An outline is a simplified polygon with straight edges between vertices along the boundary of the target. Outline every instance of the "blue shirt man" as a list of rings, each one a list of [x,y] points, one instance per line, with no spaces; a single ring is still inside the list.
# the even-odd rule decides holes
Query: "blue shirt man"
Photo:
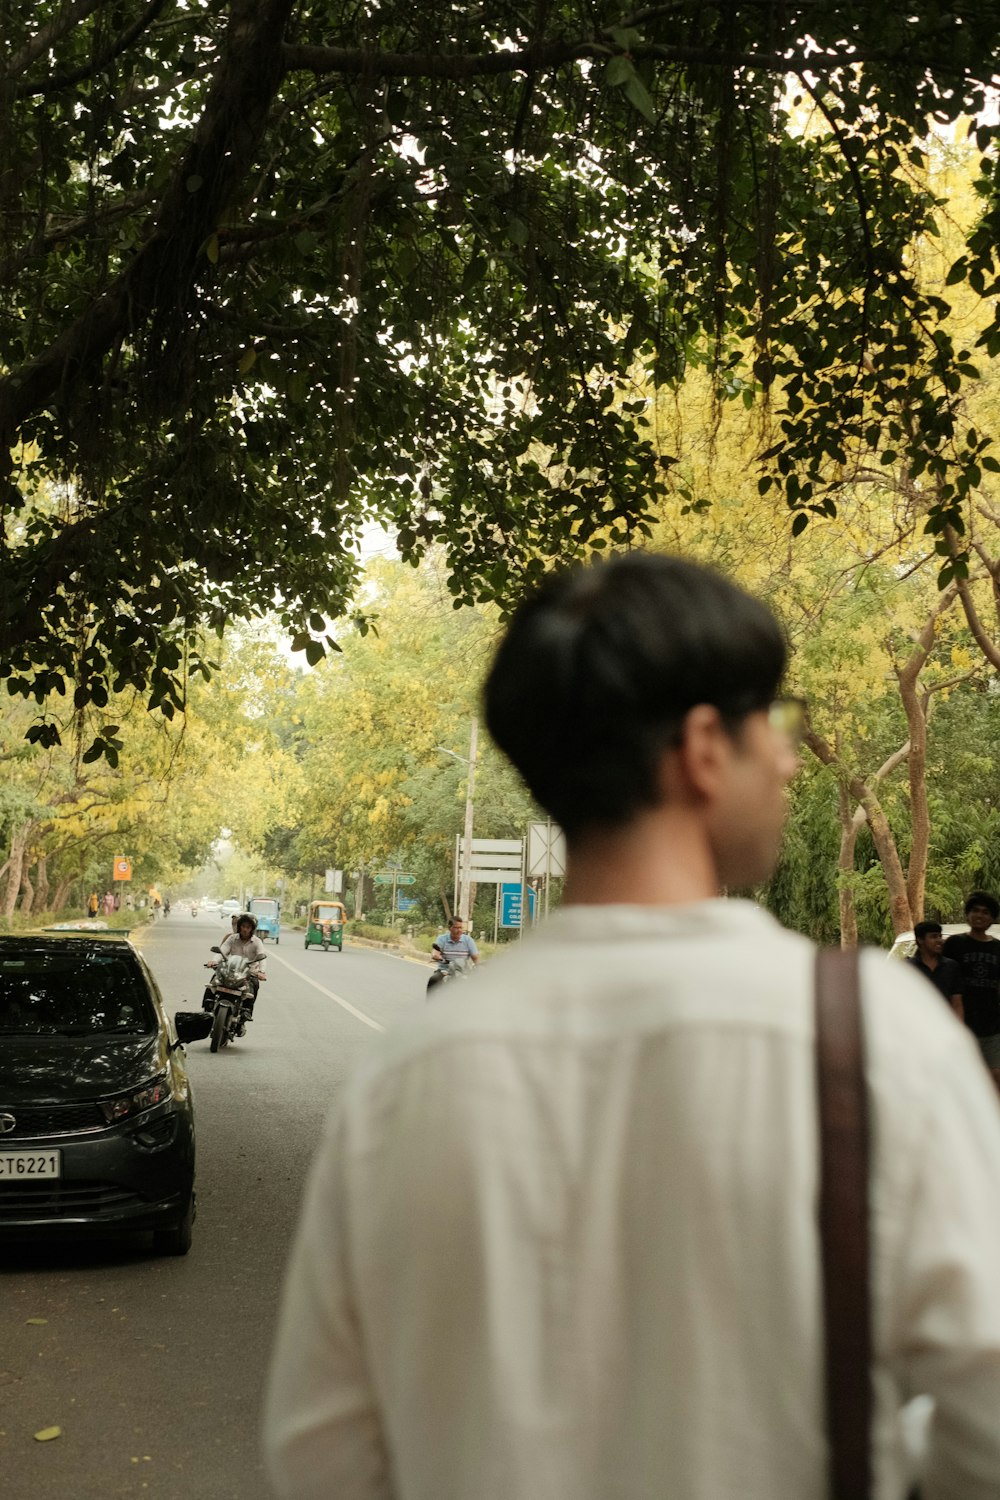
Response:
[[[453,917],[449,923],[448,931],[438,936],[432,947],[432,953],[439,962],[457,960],[461,962],[469,960],[474,964],[478,964],[479,960],[478,948],[473,938],[464,932],[464,923],[461,918]]]

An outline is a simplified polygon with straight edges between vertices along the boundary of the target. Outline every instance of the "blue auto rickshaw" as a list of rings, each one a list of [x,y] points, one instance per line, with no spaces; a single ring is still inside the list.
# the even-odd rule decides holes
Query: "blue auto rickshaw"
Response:
[[[276,944],[280,943],[280,902],[273,898],[251,898],[247,908],[257,921],[256,933],[264,942],[270,937]]]

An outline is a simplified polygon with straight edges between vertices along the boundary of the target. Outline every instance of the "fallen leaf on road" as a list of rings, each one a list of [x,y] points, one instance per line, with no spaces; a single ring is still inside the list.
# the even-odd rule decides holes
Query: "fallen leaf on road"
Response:
[[[33,1317],[26,1320],[26,1326],[42,1326],[47,1325],[48,1321],[46,1318],[40,1317]]]
[[[57,1425],[42,1429],[34,1434],[35,1441],[46,1442],[57,1438],[61,1436],[62,1429]]]

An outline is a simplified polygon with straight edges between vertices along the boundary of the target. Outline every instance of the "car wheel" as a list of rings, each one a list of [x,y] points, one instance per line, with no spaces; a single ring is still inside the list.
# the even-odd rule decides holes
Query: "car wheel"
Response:
[[[191,1247],[194,1216],[194,1199],[192,1194],[180,1219],[173,1225],[165,1229],[161,1229],[153,1231],[153,1249],[157,1255],[185,1256]]]
[[[306,940],[304,946],[307,951],[310,945],[308,941],[309,940]]]

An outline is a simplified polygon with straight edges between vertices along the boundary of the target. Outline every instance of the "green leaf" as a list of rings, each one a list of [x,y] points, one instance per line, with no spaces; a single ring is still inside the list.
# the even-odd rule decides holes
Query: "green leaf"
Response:
[[[622,54],[618,54],[609,60],[604,73],[605,81],[610,87],[621,87],[636,77],[634,66],[630,60]]]
[[[206,242],[205,250],[206,257],[212,265],[216,265],[219,259],[219,241],[218,234],[212,234]]]
[[[194,174],[188,177],[185,184],[187,192],[193,194],[200,190],[203,184],[203,180],[201,176]]]
[[[654,103],[645,85],[637,73],[625,83],[625,95],[635,109],[650,122],[656,122],[656,113]]]

